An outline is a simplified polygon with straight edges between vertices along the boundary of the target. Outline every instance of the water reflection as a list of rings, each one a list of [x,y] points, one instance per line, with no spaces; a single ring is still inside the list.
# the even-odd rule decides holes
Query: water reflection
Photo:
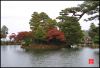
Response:
[[[94,67],[92,66],[98,67],[99,65],[99,49],[83,48],[78,48],[80,49],[73,48],[69,49],[65,48],[58,50],[32,50],[19,48],[21,47],[18,45],[14,45],[16,46],[1,46],[1,66],[4,67]],[[89,58],[93,58],[94,60],[94,64],[91,64],[93,65],[88,64],[88,60]]]

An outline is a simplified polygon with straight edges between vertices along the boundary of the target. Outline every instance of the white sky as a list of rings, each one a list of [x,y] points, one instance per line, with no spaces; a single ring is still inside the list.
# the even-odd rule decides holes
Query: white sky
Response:
[[[31,18],[32,13],[36,11],[37,12],[44,12],[48,14],[48,16],[49,16],[54,19],[58,16],[59,16],[59,12],[64,9],[68,7],[74,7],[78,5],[79,4],[83,3],[83,1],[1,1],[1,28],[3,24],[4,25],[5,25],[7,26],[9,30],[9,34],[8,35],[12,33],[16,33],[22,31],[29,31],[30,29],[29,25],[29,21]],[[89,29],[90,23],[91,22],[83,22],[83,20],[80,20],[80,24],[82,28],[82,29],[86,30]],[[97,26],[98,22],[98,21],[96,21],[95,23]],[[86,18],[88,16],[85,16],[82,18]]]

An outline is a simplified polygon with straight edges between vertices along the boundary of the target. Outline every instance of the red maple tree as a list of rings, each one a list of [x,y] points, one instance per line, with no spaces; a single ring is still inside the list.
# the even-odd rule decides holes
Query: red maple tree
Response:
[[[56,28],[50,28],[52,29],[48,29],[47,36],[48,41],[54,39],[56,39],[62,42],[66,42],[65,41],[64,33],[60,31]]]
[[[28,31],[24,31],[22,32],[18,32],[17,36],[16,37],[17,40],[22,40],[26,38],[32,38],[33,36],[31,31],[27,32]]]

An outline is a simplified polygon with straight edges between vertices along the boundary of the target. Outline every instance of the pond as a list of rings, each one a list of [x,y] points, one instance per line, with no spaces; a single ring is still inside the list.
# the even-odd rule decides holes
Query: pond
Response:
[[[69,48],[64,48],[57,50],[31,50],[20,48],[20,45],[11,45],[6,46],[1,46],[1,67],[99,67],[99,49],[85,48],[73,48],[67,49]],[[93,64],[89,64],[89,59],[94,59],[94,63]]]

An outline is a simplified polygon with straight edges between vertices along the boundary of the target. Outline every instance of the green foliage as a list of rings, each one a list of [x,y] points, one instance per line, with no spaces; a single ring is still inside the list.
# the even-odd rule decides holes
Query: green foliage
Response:
[[[59,24],[58,24],[61,31],[64,32],[64,33],[66,40],[67,45],[71,45],[76,44],[80,42],[83,36],[83,35],[79,22],[78,23],[77,18],[73,17],[69,17],[67,15],[64,19],[64,22],[59,22]],[[63,17],[63,16],[62,15],[62,17]]]
[[[48,18],[49,20],[49,17],[46,13],[42,12],[39,14],[38,12],[34,12],[32,15],[32,17],[29,23],[31,28],[34,35],[34,39],[44,40],[43,39],[45,38],[45,34],[46,30],[44,30],[45,28],[44,27],[46,24],[46,22],[45,22]]]
[[[81,29],[80,25],[78,21],[86,14],[89,15],[93,15],[93,14],[95,15],[87,19],[84,20],[86,21],[90,21],[95,19],[99,19],[99,1],[84,1],[83,4],[81,4],[76,7],[67,8],[61,11],[60,14],[62,16],[60,16],[56,18],[60,20],[60,22],[58,24],[60,30],[64,32],[67,44],[70,45],[79,43],[83,36],[83,33]],[[96,32],[95,33],[96,29],[91,29],[90,32],[91,36],[95,36]],[[92,25],[92,28],[94,28],[96,27]],[[97,39],[97,36],[96,37]]]
[[[71,14],[71,16],[77,17],[78,21],[79,20],[86,14],[91,15],[95,14],[95,15],[90,17],[87,19],[84,20],[86,21],[90,21],[96,19],[100,20],[99,19],[99,1],[84,1],[84,2],[76,7],[67,8],[61,11],[60,14],[61,15],[66,15],[67,16]],[[80,13],[80,14],[79,15],[79,13]]]
[[[6,38],[6,36],[8,33],[8,29],[4,24],[1,29],[1,38]]]
[[[92,39],[95,35],[97,33],[95,31],[96,27],[94,23],[91,23],[89,31],[89,35]]]
[[[92,30],[96,28],[95,24],[93,23],[91,23],[90,28],[90,30]]]
[[[36,12],[35,11],[32,15],[32,17],[29,23],[30,24],[30,28],[35,31],[35,29],[36,31],[38,27],[41,26],[45,25],[46,22],[44,21],[50,18],[49,17],[46,13],[42,12],[40,14]]]
[[[99,44],[99,36],[96,35],[93,39],[94,43],[95,43]]]
[[[84,37],[85,37],[89,36],[88,31],[89,30],[82,30],[82,31],[84,35]]]
[[[23,41],[25,46],[29,46],[32,42],[33,41],[29,38],[25,38]]]
[[[46,37],[46,34],[49,28],[54,27],[55,27],[57,22],[55,21],[57,20],[52,20],[46,13],[42,12],[40,13],[34,12],[32,15],[32,17],[29,23],[31,28],[34,35],[34,38],[37,42],[37,40],[40,41],[44,41]]]
[[[85,1],[85,2],[77,7],[66,8],[65,10],[63,10],[60,13],[61,16],[57,17],[57,19],[59,19],[61,21],[57,23],[56,20],[53,20],[45,13],[44,12],[38,13],[38,12],[35,12],[32,14],[32,17],[29,23],[32,30],[32,31],[34,35],[34,39],[36,39],[36,40],[41,40],[41,41],[46,40],[46,34],[48,32],[48,29],[51,29],[51,28],[58,27],[60,31],[64,32],[64,35],[66,39],[66,41],[68,45],[73,45],[73,44],[77,44],[80,43],[81,39],[83,38],[83,32],[82,33],[81,27],[78,21],[81,19],[84,14],[88,14],[91,15],[92,14],[98,13],[98,3],[95,1],[95,2]],[[90,34],[94,36],[95,33],[95,29],[93,29],[94,28],[96,27],[92,25],[92,30],[90,30]],[[81,14],[77,14],[79,11]],[[94,32],[92,32],[92,34],[91,34],[91,31],[94,31]],[[72,15],[69,14],[72,13]],[[93,12],[93,11],[95,11]],[[70,16],[69,16],[70,15]]]
[[[34,33],[34,38],[40,40],[46,39],[45,38],[45,31],[46,33],[45,29],[44,31],[42,27],[38,27],[36,31]]]
[[[89,35],[92,39],[94,43],[98,43],[99,45],[99,26],[95,26],[95,24],[93,23],[91,23],[89,31]]]
[[[56,20],[48,19],[46,21],[46,26],[45,24],[47,30],[49,28],[55,28],[53,27],[57,26],[57,24]]]
[[[91,15],[95,14],[95,15],[90,17],[87,19],[84,20],[89,21],[96,19],[100,20],[99,19],[99,1],[86,1],[80,6],[82,6],[83,4],[84,8],[88,8],[84,10],[87,10],[86,14]]]

